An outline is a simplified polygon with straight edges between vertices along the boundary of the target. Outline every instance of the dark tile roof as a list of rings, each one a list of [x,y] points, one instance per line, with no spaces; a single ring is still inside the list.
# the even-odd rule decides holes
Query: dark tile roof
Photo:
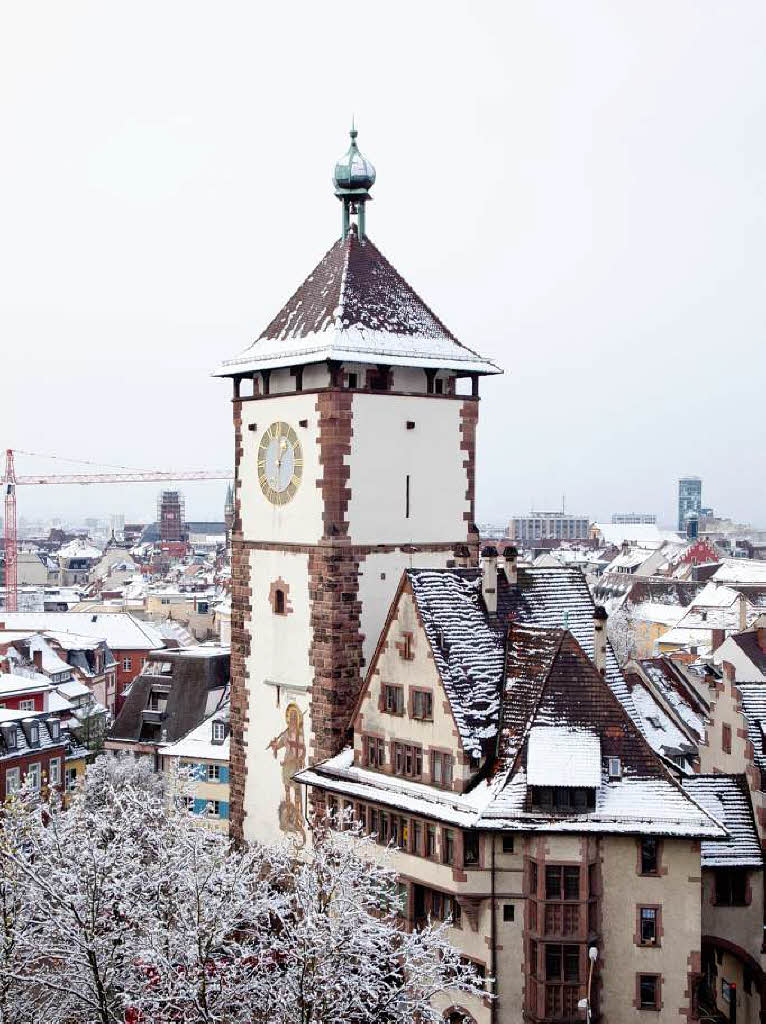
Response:
[[[502,715],[503,748],[507,755],[516,758],[522,739],[532,725],[559,726],[592,731],[601,736],[603,756],[620,756],[624,769],[641,778],[667,777],[665,770],[639,729],[576,640],[569,631],[521,627],[512,629],[507,650]]]
[[[511,586],[504,571],[498,573],[498,612],[495,617],[488,614],[481,595],[481,574],[479,568],[457,569],[410,569],[407,574],[465,748],[474,751],[496,733],[506,629],[524,625],[569,629],[589,658],[594,654],[594,603],[583,575],[579,569],[567,567],[518,569],[517,585]],[[609,644],[607,648],[606,682],[640,728],[640,722],[630,692]]]
[[[744,775],[713,774],[693,776],[683,781],[684,789],[710,814],[723,824],[729,834],[728,838],[706,839],[701,842],[702,867],[742,867],[763,868],[763,858],[747,782]]]
[[[151,693],[154,688],[167,692],[167,704],[163,719],[158,723],[163,731],[162,742],[175,742],[199,724],[205,716],[209,692],[220,689],[222,694],[230,681],[230,656],[227,652],[213,655],[202,652],[196,654],[192,648],[179,651],[168,650],[150,653],[148,662],[142,673],[133,680],[122,707],[109,733],[109,739],[139,742],[160,742],[159,737],[154,738],[146,728],[147,718],[143,712],[147,711]],[[170,664],[170,673],[157,674],[156,669],[162,662]],[[151,715],[149,725],[154,724],[155,718]]]
[[[368,237],[360,241],[352,231],[345,240],[339,238],[260,336],[269,339],[299,338],[326,329],[340,319],[343,325],[435,338],[446,338],[457,343],[457,339],[425,304]]]

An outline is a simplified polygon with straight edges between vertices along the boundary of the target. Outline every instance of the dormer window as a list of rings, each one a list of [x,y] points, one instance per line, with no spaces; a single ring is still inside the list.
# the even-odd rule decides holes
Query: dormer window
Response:
[[[226,732],[225,722],[218,720],[212,722],[212,743],[224,743]]]
[[[15,726],[12,726],[5,734],[6,744],[9,749],[16,749],[18,745],[17,736],[17,731]]]
[[[51,739],[55,741],[59,739],[60,735],[60,724],[59,720],[55,719],[50,719],[48,722],[48,726],[51,737]]]
[[[569,786],[558,787],[544,786],[528,786],[528,804],[530,809],[544,811],[550,813],[584,813],[595,809],[595,787]]]
[[[611,781],[612,780],[621,778],[621,762],[619,757],[608,757],[608,775]]]
[[[36,723],[32,723],[30,727],[30,744],[34,746],[39,745],[40,740],[39,737],[39,725]]]

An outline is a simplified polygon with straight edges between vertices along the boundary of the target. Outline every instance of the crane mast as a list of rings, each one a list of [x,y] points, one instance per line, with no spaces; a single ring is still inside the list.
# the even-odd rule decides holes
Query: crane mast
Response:
[[[5,609],[10,612],[17,612],[17,547],[16,484],[13,449],[7,449],[4,481],[5,497],[4,541],[5,559]]]
[[[83,484],[153,482],[186,480],[229,480],[234,475],[228,470],[177,471],[169,470],[130,471],[117,473],[89,474],[26,475],[17,477],[15,473],[13,449],[7,449],[4,479],[5,501],[4,538],[5,560],[5,611],[17,612],[18,595],[17,574],[18,549],[17,542],[17,524],[16,487],[22,485],[65,484]]]

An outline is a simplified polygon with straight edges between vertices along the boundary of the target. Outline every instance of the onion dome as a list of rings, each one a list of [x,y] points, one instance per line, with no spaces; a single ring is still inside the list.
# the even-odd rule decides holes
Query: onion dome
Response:
[[[374,165],[361,154],[356,141],[357,131],[353,126],[350,132],[351,143],[347,151],[336,163],[334,174],[334,183],[337,190],[358,190],[367,191],[375,182],[376,174]]]

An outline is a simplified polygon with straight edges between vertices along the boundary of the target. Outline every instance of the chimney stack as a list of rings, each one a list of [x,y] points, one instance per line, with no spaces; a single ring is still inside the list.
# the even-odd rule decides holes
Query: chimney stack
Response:
[[[511,586],[516,586],[518,581],[518,572],[517,568],[518,554],[518,549],[514,546],[505,546],[503,553],[505,564],[505,570],[508,581]]]
[[[597,670],[602,677],[605,677],[606,669],[606,627],[608,616],[604,607],[599,605],[595,607],[593,615],[594,623],[594,663]]]
[[[39,673],[42,673],[43,669],[42,661],[43,653],[41,649],[33,651],[32,657],[35,667]]]
[[[466,568],[470,567],[470,551],[467,545],[463,544],[456,546],[453,553],[456,567],[462,568]]]
[[[739,610],[739,631],[742,632],[747,629],[747,603],[744,595],[740,594],[738,602]]]
[[[716,628],[711,631],[712,641],[711,645],[713,654],[721,646],[725,639],[725,630],[720,628]]]
[[[492,545],[486,545],[482,551],[482,594],[488,613],[493,617],[497,612],[497,571],[498,553],[496,548]]]

